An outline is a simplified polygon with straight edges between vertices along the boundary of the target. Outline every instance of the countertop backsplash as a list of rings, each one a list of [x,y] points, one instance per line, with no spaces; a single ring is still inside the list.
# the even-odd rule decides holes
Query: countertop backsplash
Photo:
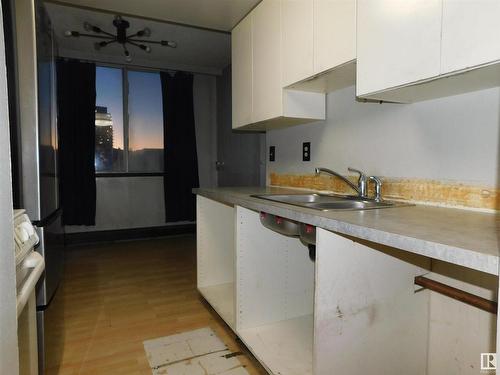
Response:
[[[384,183],[381,194],[387,199],[404,200],[424,204],[490,211],[500,209],[500,173],[498,169],[499,154],[500,89],[496,88],[412,104],[364,103],[356,101],[354,86],[327,94],[327,120],[285,129],[269,131],[266,136],[267,146],[275,146],[275,162],[267,162],[267,184],[275,186],[285,186],[348,193],[347,186],[337,179],[327,176],[314,176],[314,167],[327,167],[345,175],[349,174],[346,167],[354,167],[370,175],[382,176]],[[302,142],[311,142],[311,161],[302,161]]]

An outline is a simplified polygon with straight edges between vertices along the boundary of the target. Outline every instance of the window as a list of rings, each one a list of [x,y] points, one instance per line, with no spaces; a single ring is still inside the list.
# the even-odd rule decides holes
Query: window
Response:
[[[121,172],[142,173],[163,173],[163,116],[161,83],[159,73],[130,70],[126,68],[101,67],[96,67],[96,140],[95,163],[97,173]]]
[[[95,123],[96,129],[95,158],[95,164],[96,172],[121,172],[125,171],[124,160],[124,139],[123,110],[123,94],[122,73],[121,69],[102,67],[96,67],[96,108]]]
[[[128,77],[129,93],[128,100],[129,122],[129,171],[134,172],[159,172],[163,171],[163,121],[162,98],[161,81],[158,73],[134,71],[128,71]]]

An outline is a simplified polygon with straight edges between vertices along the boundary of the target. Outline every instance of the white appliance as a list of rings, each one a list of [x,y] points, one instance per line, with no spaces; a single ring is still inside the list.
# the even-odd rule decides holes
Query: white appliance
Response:
[[[39,238],[29,218],[25,213],[25,210],[14,210],[14,229],[16,272],[17,307],[18,329],[19,363],[19,375],[38,375],[38,353],[35,287],[45,268],[44,258],[38,253],[34,251],[34,247],[39,243]]]

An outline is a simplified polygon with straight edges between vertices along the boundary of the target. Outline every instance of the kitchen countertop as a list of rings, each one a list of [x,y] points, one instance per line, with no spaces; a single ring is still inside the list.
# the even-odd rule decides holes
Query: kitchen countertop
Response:
[[[496,275],[499,274],[499,261],[500,215],[459,209],[425,206],[420,205],[359,211],[322,211],[259,199],[250,196],[257,194],[296,194],[311,191],[273,187],[247,187],[243,188],[205,188],[193,189],[193,193],[215,200],[259,211],[263,211],[332,231],[385,245]]]

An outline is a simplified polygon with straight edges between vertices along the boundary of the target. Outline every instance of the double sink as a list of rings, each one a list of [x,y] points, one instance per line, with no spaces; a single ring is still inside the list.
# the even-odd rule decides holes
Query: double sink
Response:
[[[397,207],[402,206],[407,206],[410,204],[382,200],[381,195],[382,180],[376,176],[371,176],[367,177],[362,171],[352,168],[347,168],[351,172],[359,173],[358,184],[356,185],[347,178],[336,172],[329,169],[320,167],[315,169],[315,174],[326,173],[343,181],[353,190],[358,194],[353,196],[318,194],[319,193],[277,194],[251,195],[252,197],[274,202],[286,204],[323,211],[356,211]],[[316,228],[310,225],[303,223],[262,212],[260,216],[261,223],[267,228],[288,236],[299,237],[301,241],[309,247],[309,254],[312,260],[314,260],[316,237]],[[375,196],[373,199],[367,198],[368,192],[368,184],[372,180],[375,184]]]
[[[313,193],[308,194],[275,194],[253,195],[253,197],[265,200],[324,211],[349,211],[387,208],[410,205],[404,203],[384,201],[354,196],[328,195]],[[310,225],[263,212],[260,213],[260,222],[267,228],[284,235],[294,237],[299,237],[302,243],[308,246],[310,259],[315,260],[316,228]]]
[[[324,211],[337,210],[361,210],[387,208],[402,206],[408,206],[408,204],[396,202],[385,201],[381,201],[355,196],[328,195],[324,194],[310,193],[312,194],[277,194],[251,195],[253,197],[275,202]]]

